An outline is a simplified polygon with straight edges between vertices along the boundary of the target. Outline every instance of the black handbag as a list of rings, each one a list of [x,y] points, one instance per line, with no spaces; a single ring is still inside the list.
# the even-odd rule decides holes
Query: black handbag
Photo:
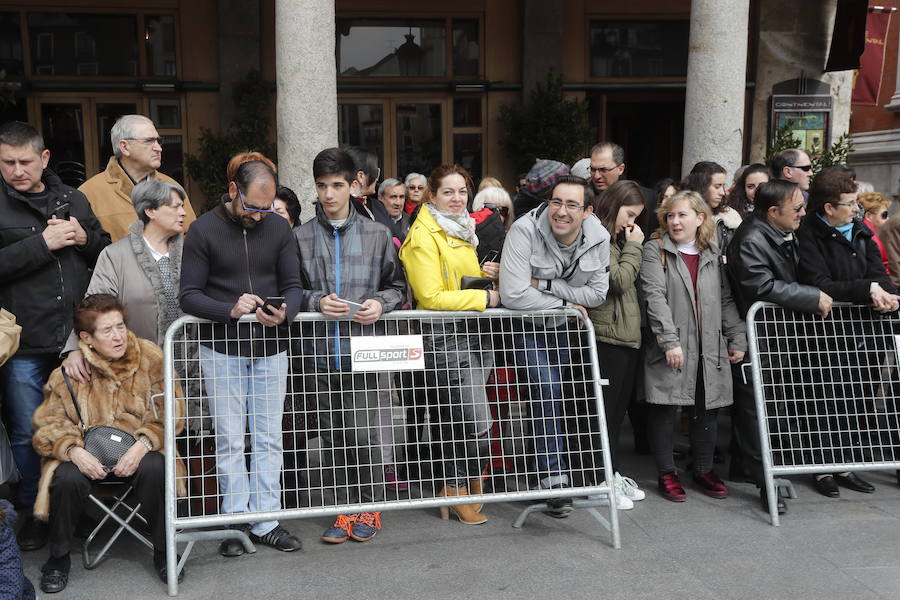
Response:
[[[62,374],[69,392],[83,431],[84,449],[98,460],[107,472],[111,472],[121,458],[136,442],[135,436],[119,428],[103,425],[94,426],[86,429],[84,423],[71,382],[63,369]]]

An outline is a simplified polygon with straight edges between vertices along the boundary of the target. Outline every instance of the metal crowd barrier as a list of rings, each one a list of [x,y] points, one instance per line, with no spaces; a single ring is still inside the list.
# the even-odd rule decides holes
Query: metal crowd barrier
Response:
[[[530,513],[550,508],[553,498],[574,497],[575,509],[584,508],[610,532],[613,548],[621,547],[613,488],[602,481],[611,468],[593,326],[573,309],[533,312],[494,309],[484,312],[395,311],[369,326],[325,319],[320,313],[300,313],[289,327],[280,328],[278,341],[290,349],[286,389],[236,374],[200,351],[200,373],[180,374],[174,357],[196,354],[196,346],[217,343],[208,321],[187,316],[175,321],[166,334],[166,521],[170,596],[177,594],[177,577],[196,541],[241,537],[248,553],[256,550],[247,537],[224,528],[230,524],[365,512],[433,508],[451,505],[530,501],[513,525],[520,528]],[[204,396],[215,424],[231,417],[240,420],[241,434],[247,425],[246,409],[229,412],[218,405],[211,382],[220,390],[223,382],[261,392],[263,408],[249,414],[258,434],[239,435],[236,452],[221,451],[218,460],[235,462],[248,469],[250,489],[242,492],[253,507],[272,503],[259,476],[277,469],[282,488],[277,509],[220,515],[224,495],[217,482],[217,445],[226,449],[226,436],[222,432],[185,429],[177,437],[173,407],[177,389]],[[520,350],[535,339],[565,352],[550,351],[546,361],[555,368],[532,371],[540,384],[550,390],[554,371],[562,374],[560,403],[543,405],[526,377],[529,358]],[[256,447],[270,430],[282,444],[283,465],[273,465]],[[546,459],[564,461],[568,487],[547,489],[538,484],[552,473]],[[447,480],[460,481],[459,474],[467,474],[469,496],[435,497]],[[243,317],[244,342],[260,345],[263,329],[253,317]],[[186,421],[195,422],[202,403],[188,396]],[[542,328],[551,323],[559,328],[554,341],[541,337]],[[391,466],[404,485],[386,478]],[[378,405],[375,410],[353,410],[367,403]],[[186,542],[177,566],[175,548]],[[554,439],[564,439],[563,446],[553,449]],[[326,376],[339,367],[343,377]],[[178,496],[178,487],[186,488],[187,495]],[[558,410],[558,420],[546,419]]]
[[[779,526],[776,487],[787,488],[788,497],[795,497],[788,481],[776,479],[779,475],[829,473],[868,470],[900,469],[900,406],[897,401],[900,390],[897,355],[900,350],[900,321],[896,313],[880,314],[869,307],[836,303],[828,317],[799,313],[774,304],[757,302],[749,310],[747,320],[755,399],[757,408],[764,473],[772,525]]]

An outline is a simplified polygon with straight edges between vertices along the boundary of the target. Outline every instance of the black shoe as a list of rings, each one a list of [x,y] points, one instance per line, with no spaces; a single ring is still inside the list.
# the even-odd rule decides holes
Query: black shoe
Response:
[[[54,568],[42,569],[39,587],[44,593],[51,594],[63,591],[67,587],[69,572]]]
[[[834,480],[839,484],[852,490],[864,493],[874,493],[875,487],[861,478],[853,472],[849,472],[846,476],[839,475],[834,475]]]
[[[227,538],[221,542],[219,549],[220,554],[225,557],[234,557],[241,556],[245,551],[242,541],[238,538]],[[228,526],[230,529],[239,530],[249,534],[250,526],[246,524]]]
[[[571,498],[565,497],[560,498],[549,498],[545,501],[549,508],[543,512],[551,517],[560,519],[568,517],[573,509],[573,503]],[[569,486],[563,484],[558,484],[548,488],[551,489],[565,488]]]
[[[40,549],[47,544],[49,527],[47,522],[37,519],[32,516],[28,516],[18,533],[17,538],[19,547],[23,551],[31,551]]]
[[[290,552],[302,549],[302,542],[280,525],[276,525],[276,527],[261,537],[251,533],[250,537],[253,542],[263,544],[284,552]]]
[[[833,476],[831,475],[827,475],[819,479],[814,478],[814,487],[819,493],[827,497],[836,498],[840,495],[838,487]]]
[[[787,513],[787,506],[780,491],[776,488],[777,501],[776,504],[778,515],[783,515]],[[769,512],[769,507],[768,498],[765,486],[760,489],[760,499],[761,507],[764,512]]]
[[[154,551],[153,565],[161,581],[166,584],[168,583],[167,572],[166,555],[165,551],[159,552]],[[186,569],[183,568],[179,573],[177,580],[181,584],[184,578]],[[180,555],[176,559],[176,565],[181,558]]]

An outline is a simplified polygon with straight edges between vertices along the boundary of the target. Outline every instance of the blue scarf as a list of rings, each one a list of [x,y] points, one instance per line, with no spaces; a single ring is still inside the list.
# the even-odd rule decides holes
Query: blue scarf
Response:
[[[817,216],[827,225],[841,233],[848,242],[852,242],[852,230],[855,222],[852,221],[846,224],[838,226],[831,225],[822,215],[817,213]]]

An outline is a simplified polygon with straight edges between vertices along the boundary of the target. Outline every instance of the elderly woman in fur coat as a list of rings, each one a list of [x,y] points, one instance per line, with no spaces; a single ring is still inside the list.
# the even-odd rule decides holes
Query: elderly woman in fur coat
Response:
[[[35,517],[50,521],[50,557],[42,568],[40,587],[46,593],[57,593],[66,587],[70,565],[69,552],[73,542],[74,530],[95,480],[127,480],[134,486],[134,494],[148,523],[154,548],[153,565],[161,579],[166,580],[164,482],[165,466],[161,452],[164,444],[164,405],[161,397],[152,402],[150,397],[164,391],[164,367],[162,350],[150,341],[136,337],[125,325],[125,309],[115,296],[96,293],[85,298],[76,310],[75,328],[80,340],[79,346],[93,373],[86,384],[72,382],[71,393],[60,367],[53,371],[45,388],[45,399],[33,416],[34,435],[33,447],[43,458],[38,494],[34,508]],[[83,430],[98,425],[110,425],[132,434],[137,441],[109,472],[84,447]],[[175,429],[184,428],[183,400],[176,403]]]

